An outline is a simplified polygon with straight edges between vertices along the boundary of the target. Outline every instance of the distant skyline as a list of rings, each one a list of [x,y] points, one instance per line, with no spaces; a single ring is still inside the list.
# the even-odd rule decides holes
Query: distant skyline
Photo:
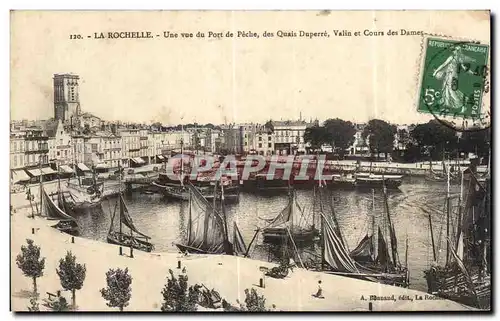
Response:
[[[231,12],[150,12],[150,19],[147,12],[30,12],[16,11],[11,15],[11,119],[44,119],[53,117],[53,74],[72,73],[80,76],[80,99],[82,111],[91,113],[106,120],[145,123],[158,121],[166,125],[185,123],[263,123],[268,120],[297,120],[301,112],[303,120],[337,118],[360,123],[376,118],[396,124],[422,123],[433,119],[432,115],[419,114],[416,110],[422,40],[420,36],[334,37],[332,29],[360,30],[421,30],[476,39],[489,42],[489,21],[480,22],[472,13],[462,12],[418,11],[414,12],[354,11],[348,15],[334,12],[319,17],[315,11]],[[276,38],[170,39],[93,39],[94,32],[150,30],[161,35],[164,30],[183,32],[252,30],[261,34],[265,31],[286,30],[331,31],[331,38]],[[461,28],[444,23],[452,18],[461,22]],[[82,34],[83,40],[69,40],[69,34]],[[470,30],[466,28],[468,21],[476,26]],[[54,20],[60,27],[54,28]]]

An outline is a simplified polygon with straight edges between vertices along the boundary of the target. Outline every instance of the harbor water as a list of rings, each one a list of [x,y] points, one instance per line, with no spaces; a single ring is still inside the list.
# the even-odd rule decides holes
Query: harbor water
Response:
[[[423,271],[428,268],[433,260],[429,222],[429,212],[431,216],[439,263],[443,262],[446,250],[445,246],[446,234],[444,209],[446,193],[446,184],[441,182],[429,182],[422,178],[413,178],[407,177],[398,191],[388,190],[388,207],[398,240],[399,259],[402,265],[408,264],[410,272],[410,288],[426,291],[427,287]],[[179,242],[183,243],[187,236],[188,202],[172,201],[158,194],[146,194],[138,191],[124,197],[134,223],[140,231],[150,236],[156,252],[178,252],[174,243]],[[338,221],[344,238],[347,242],[349,249],[353,249],[366,234],[370,235],[374,227],[387,228],[387,219],[382,190],[375,190],[374,197],[371,190],[332,190],[332,196]],[[265,196],[241,192],[239,203],[226,205],[226,211],[230,238],[232,238],[233,221],[235,220],[247,245],[255,234],[256,229],[264,227],[266,223],[261,219],[274,217],[287,206],[288,199],[287,195]],[[117,196],[104,201],[100,208],[79,212],[77,218],[82,228],[81,236],[105,242],[110,225],[113,212],[118,214]],[[296,195],[308,221],[312,219],[312,213],[313,190],[298,190]],[[252,258],[268,261],[269,257],[269,246],[262,243],[263,235],[258,235],[250,252]],[[320,250],[319,246],[308,245],[299,247],[300,256]],[[455,196],[459,191],[459,187],[453,187],[451,191]],[[406,244],[409,244],[406,259]],[[456,224],[452,217],[452,224]]]

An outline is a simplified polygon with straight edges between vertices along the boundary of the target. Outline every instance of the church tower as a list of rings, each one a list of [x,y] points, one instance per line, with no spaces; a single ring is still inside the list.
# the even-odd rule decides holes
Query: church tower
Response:
[[[81,112],[80,110],[79,91],[79,76],[70,74],[55,74],[53,79],[54,81],[54,117],[63,121],[63,123],[76,123]]]

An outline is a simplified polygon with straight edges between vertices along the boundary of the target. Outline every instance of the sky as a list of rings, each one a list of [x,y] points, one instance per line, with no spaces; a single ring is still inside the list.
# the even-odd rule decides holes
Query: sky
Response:
[[[11,119],[46,119],[53,116],[53,75],[57,73],[72,73],[80,76],[80,96],[81,108],[106,120],[119,120],[127,122],[159,122],[172,125],[180,123],[225,123],[264,122],[269,119],[316,119],[339,118],[356,122],[377,118],[400,124],[427,122],[433,117],[416,112],[423,52],[423,36],[387,36],[387,30],[412,30],[454,38],[479,40],[488,43],[490,36],[489,16],[483,12],[398,11],[394,12],[366,11],[319,13],[315,11],[233,12],[164,12],[160,11],[140,12],[131,11],[125,12],[26,12],[11,12]],[[112,31],[151,31],[154,39],[94,39],[94,33]],[[262,37],[264,30],[276,34],[280,31],[330,32],[330,38]],[[259,38],[208,38],[208,32],[251,31],[260,34]],[[178,32],[205,32],[205,38],[163,38],[163,31]],[[361,31],[361,36],[335,37],[333,30]],[[385,36],[363,36],[365,30],[383,32]],[[82,35],[82,39],[70,39],[70,35]]]

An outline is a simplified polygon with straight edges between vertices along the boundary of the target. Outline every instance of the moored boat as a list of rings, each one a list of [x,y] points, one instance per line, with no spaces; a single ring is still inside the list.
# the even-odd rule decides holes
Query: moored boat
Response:
[[[263,233],[264,242],[269,243],[281,243],[287,240],[291,236],[295,242],[305,242],[312,241],[319,236],[319,231],[315,226],[314,212],[312,217],[312,221],[308,221],[305,217],[304,211],[298,203],[295,189],[289,188],[289,201],[287,205],[276,217],[270,219],[260,218],[267,222],[267,225],[262,229]]]
[[[150,237],[139,231],[133,222],[123,198],[122,192],[120,187],[118,202],[113,213],[112,212],[110,226],[108,231],[107,240],[108,243],[128,247],[147,252],[151,252],[154,248],[153,244],[149,242]],[[117,206],[118,206],[118,221],[119,227],[115,230],[114,224]],[[129,228],[129,232],[125,233],[123,227]],[[120,181],[120,185],[121,187],[121,179]]]
[[[80,232],[80,227],[76,219],[71,216],[67,213],[69,210],[64,195],[60,191],[52,196],[49,196],[43,187],[42,188],[42,213],[50,220],[57,220],[58,222],[52,226],[62,232],[74,235],[78,235]],[[57,199],[55,201],[53,197]]]
[[[357,173],[355,176],[355,181],[356,187],[363,188],[381,188],[384,186],[388,189],[398,189],[402,183],[403,175],[383,175],[367,173]]]

